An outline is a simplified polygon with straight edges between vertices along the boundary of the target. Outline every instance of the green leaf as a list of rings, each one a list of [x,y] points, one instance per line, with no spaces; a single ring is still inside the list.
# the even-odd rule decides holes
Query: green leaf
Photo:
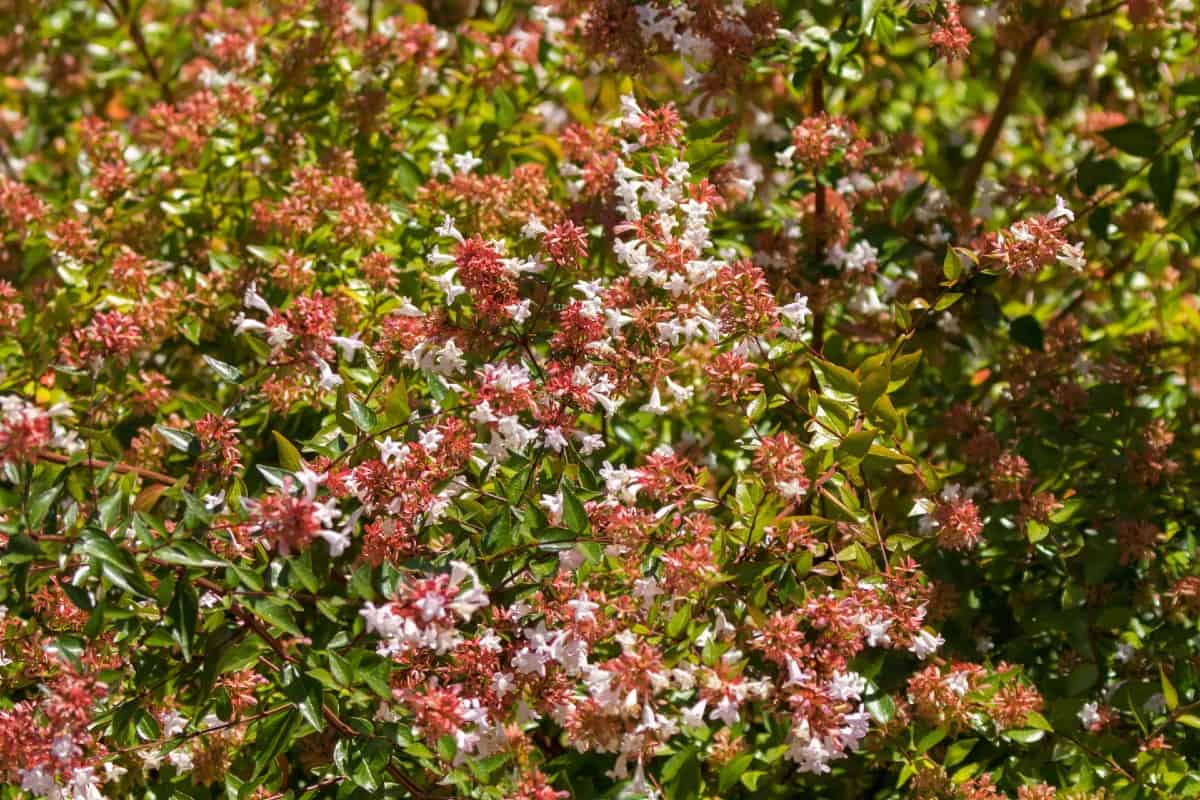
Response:
[[[514,545],[516,541],[512,535],[512,525],[511,514],[507,508],[501,508],[487,528],[483,541],[484,550],[488,553],[497,553]]]
[[[894,392],[903,386],[915,372],[922,357],[922,351],[917,350],[911,353],[896,356],[891,363],[889,383],[887,393]]]
[[[879,445],[873,445],[868,452],[868,457],[877,458],[889,462],[900,464],[912,464],[914,459],[895,449],[886,447]],[[880,400],[880,404],[885,403],[886,397]]]
[[[1166,706],[1169,711],[1173,711],[1178,707],[1179,703],[1178,693],[1174,686],[1168,678],[1161,664],[1160,663],[1159,668],[1161,689]]]
[[[272,485],[278,487],[283,487],[291,477],[287,471],[266,465],[260,464],[256,465],[257,471]]]
[[[879,725],[884,725],[894,719],[897,710],[894,698],[888,693],[877,691],[874,697],[865,703],[866,708],[870,715]]]
[[[701,775],[699,758],[695,747],[688,747],[675,755],[663,766],[662,781],[665,787],[667,800],[693,800],[701,795]]]
[[[860,24],[860,31],[865,31],[869,28],[877,13],[881,4],[882,0],[862,0],[862,14]]]
[[[123,493],[118,491],[103,496],[98,504],[99,520],[100,526],[106,530],[111,530],[116,527],[117,522],[121,515],[125,497]]]
[[[1081,191],[1090,195],[1103,186],[1110,185],[1115,186],[1123,184],[1126,175],[1115,159],[1105,159],[1093,160],[1089,159],[1081,164],[1077,172],[1076,181]]]
[[[667,627],[667,633],[670,638],[676,638],[684,631],[688,623],[691,619],[692,613],[691,604],[687,602],[683,602],[669,620]]]
[[[278,261],[281,248],[273,246],[255,245],[247,245],[246,249],[250,253],[268,264],[273,264]]]
[[[938,298],[933,308],[934,311],[943,311],[949,308],[960,300],[964,294],[957,292],[947,292]]]
[[[1039,742],[1045,737],[1046,731],[1034,728],[1019,728],[1015,729],[1009,729],[1004,732],[1005,736],[1021,744],[1033,744]]]
[[[690,123],[687,128],[686,139],[690,141],[713,138],[732,123],[733,116],[715,116],[710,119],[700,119]]]
[[[106,535],[94,532],[87,532],[80,541],[76,548],[91,559],[94,566],[99,566],[99,572],[112,583],[125,591],[147,598],[153,598],[153,591],[127,553],[122,552]]]
[[[747,418],[751,421],[757,421],[767,409],[767,395],[761,392],[753,398],[747,407],[746,412]]]
[[[388,699],[392,699],[392,691],[390,681],[390,667],[392,662],[373,653],[368,653],[363,656],[359,662],[358,675],[369,688],[381,697]]]
[[[286,469],[292,472],[299,472],[304,469],[305,465],[304,461],[298,449],[285,437],[277,431],[272,430],[272,434],[276,443],[280,464]]]
[[[1053,731],[1053,728],[1049,721],[1040,713],[1035,711],[1031,711],[1026,714],[1025,727],[1038,729],[1046,731]]]
[[[1099,671],[1097,665],[1091,662],[1087,662],[1077,665],[1067,679],[1067,693],[1073,696],[1082,694],[1095,685],[1099,678]]]
[[[354,397],[348,397],[349,415],[356,426],[362,431],[366,433],[373,431],[377,424],[377,416],[374,410],[373,410]]]
[[[577,534],[583,533],[587,529],[589,522],[588,517],[583,504],[567,485],[563,484],[561,488],[563,500],[563,521],[569,530]]]
[[[454,758],[457,753],[457,748],[456,743],[453,737],[449,735],[444,735],[437,741],[437,752],[442,759],[447,762],[453,762]]]
[[[922,754],[928,751],[944,739],[948,733],[948,729],[944,727],[938,727],[925,734],[915,745],[915,753]]]
[[[282,672],[284,695],[295,704],[304,720],[318,731],[324,730],[324,724],[323,688],[317,679],[300,673],[294,665],[289,664],[285,666]]]
[[[408,387],[403,375],[395,375],[395,385],[389,392],[384,401],[385,418],[389,424],[397,424],[408,419],[411,413],[408,400]]]
[[[185,662],[191,662],[191,643],[195,636],[198,621],[199,605],[196,592],[190,581],[184,578],[177,581],[172,599],[167,611],[167,618],[172,624],[172,637],[180,647]]]
[[[962,762],[970,753],[979,740],[976,738],[968,738],[956,741],[947,749],[943,764],[944,768],[950,768]]]
[[[415,164],[407,156],[397,155],[395,166],[395,175],[396,181],[403,195],[411,198],[419,187],[424,181],[422,174]]]
[[[1154,194],[1157,207],[1164,216],[1170,215],[1174,202],[1174,197],[1181,170],[1181,163],[1179,157],[1174,155],[1164,155],[1154,161],[1149,172],[1149,183]]]
[[[1161,142],[1159,135],[1151,128],[1141,123],[1134,122],[1107,129],[1100,132],[1101,136],[1120,151],[1137,157],[1148,158],[1152,156],[1159,150]]]
[[[963,264],[959,256],[952,247],[947,249],[946,255],[943,260],[943,273],[947,280],[948,284],[955,284],[964,272]]]
[[[248,601],[251,609],[255,614],[267,622],[293,636],[302,637],[303,633],[296,622],[292,610],[279,601],[268,598],[256,598]]]
[[[249,752],[254,759],[255,767],[254,776],[257,777],[267,773],[274,765],[276,757],[288,748],[301,722],[301,718],[297,709],[290,707],[285,712],[272,715],[257,722],[254,726],[255,733],[254,740],[255,746]]]
[[[191,433],[174,428],[159,425],[155,428],[172,447],[183,452],[189,452],[195,438]]]
[[[844,367],[822,359],[814,359],[811,363],[822,385],[827,389],[849,396],[848,399],[857,395],[859,390],[859,381],[852,372]]]
[[[860,408],[866,410],[872,409],[878,399],[886,393],[890,384],[890,373],[889,364],[885,363],[872,369],[866,374],[862,376],[858,395]]]
[[[847,435],[836,450],[836,456],[839,463],[844,467],[850,467],[856,465],[866,456],[876,436],[876,430],[861,430]]]
[[[1173,87],[1176,94],[1188,96],[1193,96],[1200,95],[1200,77],[1194,77],[1181,81]]]
[[[351,687],[354,677],[350,662],[346,658],[335,652],[331,652],[327,653],[330,666],[330,671],[335,681],[342,687]]]
[[[36,529],[45,518],[52,504],[59,494],[62,488],[60,483],[48,489],[37,493],[30,502],[28,516],[30,525]]]
[[[224,381],[236,384],[241,382],[242,375],[239,369],[227,363],[207,355],[203,357],[207,365]]]
[[[299,556],[293,556],[287,559],[287,568],[289,576],[294,578],[308,591],[315,594],[319,591],[320,585],[312,566],[312,559],[314,550],[308,550]]]
[[[496,123],[502,129],[506,129],[510,127],[517,117],[517,110],[514,102],[509,92],[503,89],[497,89],[492,96],[496,112]]]
[[[194,541],[183,540],[168,544],[154,553],[155,558],[166,563],[201,568],[217,568],[227,566],[229,562],[224,560]]]
[[[905,222],[920,204],[928,188],[928,184],[923,183],[902,195],[892,206],[890,210],[890,217],[892,224],[898,226]]]
[[[718,788],[721,793],[726,793],[742,776],[753,762],[755,757],[753,753],[745,753],[730,760],[720,771],[718,781]]]
[[[1044,351],[1044,335],[1042,327],[1035,317],[1031,315],[1025,315],[1014,319],[1010,323],[1010,334],[1013,340],[1030,348],[1037,351]]]

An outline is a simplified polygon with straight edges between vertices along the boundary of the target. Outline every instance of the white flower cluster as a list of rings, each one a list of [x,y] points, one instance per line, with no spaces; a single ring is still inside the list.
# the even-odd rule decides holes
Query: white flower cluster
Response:
[[[48,438],[43,440],[44,446],[65,450],[70,453],[76,452],[83,447],[76,432],[63,427],[57,420],[73,416],[73,412],[66,404],[60,403],[44,409],[16,395],[0,395],[0,450],[8,448],[12,430],[17,430],[49,432]],[[0,464],[4,456],[0,453]]]
[[[65,786],[59,783],[51,771],[41,766],[20,771],[21,789],[45,800],[104,800],[105,796],[100,790],[103,780],[89,767],[74,769]]]
[[[391,656],[411,648],[430,649],[442,654],[454,649],[463,641],[454,617],[469,621],[475,613],[489,604],[489,598],[482,588],[476,571],[461,561],[452,562],[447,593],[435,588],[420,594],[412,600],[417,615],[402,615],[396,612],[397,604],[393,602],[377,606],[367,601],[360,612],[366,623],[366,632],[378,634],[382,640],[377,651],[382,655]],[[469,585],[463,584],[470,577]]]
[[[854,705],[856,710],[843,713],[839,725],[820,734],[814,732],[809,720],[805,718],[795,720],[789,735],[789,747],[787,756],[797,764],[800,772],[822,774],[830,772],[830,762],[846,757],[849,752],[856,750],[869,729],[870,718],[861,701],[861,696],[866,687],[866,680],[854,672],[843,673],[837,672],[825,683],[824,693],[833,700]]]

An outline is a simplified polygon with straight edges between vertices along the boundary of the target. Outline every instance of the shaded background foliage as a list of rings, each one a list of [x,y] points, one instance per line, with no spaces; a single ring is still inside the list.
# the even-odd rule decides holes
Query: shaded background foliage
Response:
[[[793,3],[202,3],[9,1],[0,16],[0,314],[3,405],[0,502],[0,795],[194,797],[956,797],[1190,797],[1200,792],[1195,360],[1200,82],[1191,2]],[[694,247],[635,219],[640,214],[674,215]],[[579,645],[615,679],[570,666]],[[391,613],[420,621],[420,634],[389,632]],[[826,724],[846,746],[811,733]]]

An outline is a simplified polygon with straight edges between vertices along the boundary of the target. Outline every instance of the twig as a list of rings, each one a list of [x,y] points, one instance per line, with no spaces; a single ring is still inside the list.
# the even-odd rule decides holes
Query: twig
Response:
[[[1073,17],[1069,19],[1063,20],[1061,24],[1064,26],[1082,22],[1089,21],[1104,17],[1114,13],[1126,4],[1126,0],[1122,0],[1109,6],[1077,17]]]
[[[814,215],[815,219],[814,258],[819,262],[825,255],[824,227],[826,223],[827,201],[824,189],[814,169]],[[821,114],[825,111],[822,76],[823,64],[814,70],[811,86],[811,100],[812,112],[814,116]],[[823,307],[815,311],[813,321],[813,349],[819,353],[823,352],[823,346],[826,318],[826,311]],[[812,379],[815,387],[816,379],[815,372]]]
[[[181,743],[197,737],[253,722],[273,715],[279,712],[293,707],[293,703],[289,702],[251,716],[238,719],[201,729],[179,736],[149,742],[120,750],[117,752],[122,753],[136,752],[150,748]]]
[[[124,18],[132,40],[142,57],[147,71],[156,84],[160,87],[163,97],[168,103],[173,103],[173,94],[170,87],[161,74],[150,52],[139,23],[135,14],[129,14],[127,8],[125,13],[118,9],[112,0],[103,0],[105,5],[117,20]]]
[[[330,786],[337,785],[346,779],[341,776],[335,776],[327,778],[304,788],[305,793]],[[264,800],[280,800],[289,794],[289,791],[283,791],[269,796]]]
[[[100,459],[88,458],[73,463],[71,457],[39,448],[35,458],[69,466],[82,466],[94,469],[104,469],[112,466],[117,473],[132,473],[166,486],[171,486],[175,484],[177,479],[169,475],[140,467],[119,462],[113,462]]]
[[[990,158],[1005,123],[1014,106],[1037,45],[1044,33],[1044,29],[1038,29],[1026,41],[1018,52],[1015,61],[998,99],[997,104],[975,154],[966,169],[956,199],[960,206],[967,208],[971,205],[983,170]]]

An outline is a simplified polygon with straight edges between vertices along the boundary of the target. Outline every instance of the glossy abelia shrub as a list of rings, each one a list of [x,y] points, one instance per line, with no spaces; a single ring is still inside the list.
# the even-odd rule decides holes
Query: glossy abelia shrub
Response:
[[[0,14],[0,645],[0,798],[105,798],[857,798],[935,800],[1170,798],[1200,796],[1200,712],[1197,418],[1200,73],[1192,2],[906,2],[369,0],[206,2],[54,0]]]

